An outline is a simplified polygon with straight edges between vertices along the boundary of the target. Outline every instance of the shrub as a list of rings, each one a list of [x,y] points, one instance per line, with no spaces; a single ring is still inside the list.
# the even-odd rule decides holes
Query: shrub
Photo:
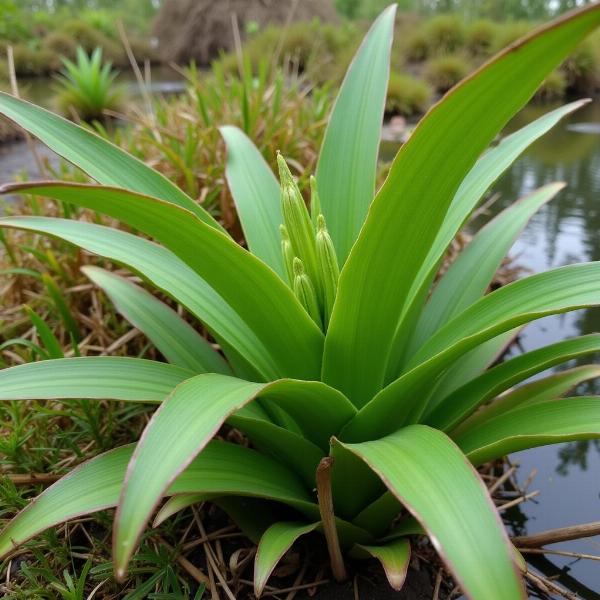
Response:
[[[560,100],[564,98],[568,84],[565,76],[561,70],[556,70],[548,75],[536,93],[536,99],[537,99],[543,102],[552,102]]]
[[[106,110],[116,110],[122,102],[124,91],[122,87],[115,82],[118,73],[113,70],[111,62],[103,62],[101,48],[95,49],[89,57],[83,48],[78,47],[76,63],[63,59],[64,69],[58,78],[59,84],[59,91],[57,98],[59,105],[65,114],[69,115],[74,112],[83,120],[101,119]]]
[[[575,49],[563,64],[561,68],[566,82],[566,86],[569,91],[576,93],[594,93],[597,89],[600,79],[600,62],[598,56],[598,48],[594,46],[591,42],[586,41]]]
[[[426,78],[438,92],[445,92],[455,85],[468,74],[471,68],[467,60],[463,57],[459,55],[447,55],[430,59],[426,64],[424,73]]]
[[[66,58],[73,61],[76,57],[77,49],[77,44],[70,35],[60,31],[56,31],[49,34],[43,41],[43,47],[53,58],[49,65],[51,71],[58,71],[62,66],[62,58]]]
[[[123,63],[125,59],[124,53],[119,43],[109,38],[101,31],[96,29],[87,22],[76,19],[68,19],[61,27],[59,31],[70,37],[77,45],[82,47],[86,52],[91,53],[97,48],[102,48],[105,59],[109,60],[118,65]]]
[[[529,33],[533,27],[529,22],[517,21],[500,24],[498,27],[498,32],[496,37],[494,50],[499,51]]]
[[[412,61],[421,61],[435,55],[455,52],[463,47],[465,40],[465,29],[463,23],[458,17],[451,15],[441,15],[429,19],[415,26],[409,30],[404,46],[407,58]]]
[[[515,329],[543,316],[600,304],[600,262],[570,265],[525,278],[485,295],[489,282],[526,220],[563,187],[552,183],[509,208],[475,237],[428,295],[441,255],[492,183],[529,144],[582,103],[557,109],[483,154],[489,144],[584,35],[600,24],[600,6],[595,4],[535,36],[474,75],[425,118],[397,155],[386,182],[373,198],[394,11],[389,8],[375,24],[343,87],[330,119],[311,188],[310,214],[283,158],[278,158],[281,188],[250,139],[234,126],[221,128],[228,148],[226,176],[238,209],[249,251],[242,249],[202,207],[157,172],[82,128],[4,94],[0,96],[0,110],[85,171],[98,184],[28,183],[5,186],[2,192],[35,194],[101,212],[156,240],[88,222],[27,216],[2,218],[1,225],[57,236],[130,268],[178,301],[205,326],[219,346],[211,344],[157,298],[117,274],[94,267],[84,270],[135,327],[144,332],[169,363],[108,355],[35,362],[0,370],[0,398],[17,404],[26,399],[107,399],[160,404],[136,447],[120,446],[81,465],[19,513],[0,535],[2,556],[43,530],[69,518],[115,506],[114,567],[118,579],[123,578],[142,531],[162,498],[170,495],[155,523],[194,503],[208,500],[228,507],[260,541],[255,561],[255,586],[258,597],[281,556],[302,534],[323,533],[335,579],[346,577],[344,556],[379,558],[393,587],[401,588],[410,560],[410,534],[428,533],[467,597],[477,600],[525,599],[522,559],[511,544],[475,466],[527,447],[600,436],[599,398],[560,398],[572,387],[599,370],[569,371],[512,389],[547,368],[600,350],[600,335],[578,337],[527,353],[486,371],[488,363],[511,338]],[[225,422],[247,434],[256,449],[213,438]],[[268,501],[257,512],[246,509],[246,497]]]
[[[465,38],[464,24],[458,16],[452,15],[441,15],[432,18],[424,24],[424,30],[430,51],[434,53],[447,53],[454,52],[462,48],[464,44]]]
[[[419,62],[424,60],[430,55],[430,50],[428,40],[422,28],[418,28],[407,34],[407,36],[404,45],[404,50],[409,61]]]
[[[472,23],[467,27],[465,39],[465,47],[468,52],[474,56],[479,57],[485,57],[492,53],[497,46],[496,37],[498,34],[498,25],[491,20],[482,19]]]
[[[47,74],[51,69],[51,65],[54,58],[53,54],[47,50],[43,49],[34,49],[24,43],[17,43],[13,49],[13,53],[15,70],[19,75],[28,76],[35,76]]]
[[[392,72],[389,83],[386,105],[386,113],[408,116],[424,113],[430,104],[433,93],[429,85],[425,82],[407,75],[404,75]]]

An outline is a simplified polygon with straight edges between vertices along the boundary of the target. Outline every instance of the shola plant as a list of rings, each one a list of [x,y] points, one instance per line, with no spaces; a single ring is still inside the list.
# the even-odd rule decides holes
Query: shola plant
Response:
[[[490,366],[523,325],[544,316],[600,304],[600,263],[575,264],[532,275],[485,294],[496,269],[529,217],[563,187],[550,183],[506,209],[479,232],[434,286],[438,268],[447,248],[487,190],[525,148],[584,102],[576,102],[547,114],[485,151],[498,133],[577,44],[600,24],[600,5],[594,4],[546,26],[505,50],[448,93],[421,122],[398,153],[380,190],[374,189],[395,11],[392,5],[373,24],[348,71],[331,115],[313,181],[310,213],[283,158],[279,156],[280,185],[250,140],[234,127],[221,128],[228,148],[227,174],[249,250],[237,245],[208,212],[159,174],[92,133],[8,94],[0,96],[0,112],[85,171],[97,185],[47,182],[6,185],[1,192],[37,194],[106,214],[155,240],[94,223],[33,216],[5,217],[0,224],[60,238],[130,269],[180,304],[209,331],[216,344],[210,343],[166,305],[130,281],[98,267],[85,267],[86,275],[110,297],[119,311],[152,341],[168,362],[108,356],[45,360],[0,370],[0,399],[14,401],[32,399],[108,399],[159,404],[137,445],[119,447],[84,463],[42,493],[0,533],[0,555],[5,556],[40,531],[77,516],[116,506],[113,553],[116,578],[123,578],[140,537],[164,497],[153,524],[196,502],[209,500],[224,508],[257,545],[254,580],[258,597],[277,562],[298,538],[312,531],[323,534],[335,578],[346,577],[346,558],[377,557],[394,589],[401,589],[410,560],[410,535],[426,533],[467,597],[484,600],[524,599],[523,560],[512,545],[475,467],[517,450],[562,441],[600,437],[600,399],[593,397],[563,398],[576,384],[600,375],[600,366],[578,367],[526,383],[529,378],[556,365],[600,350],[600,334],[572,338]],[[243,432],[252,443],[251,449],[213,438],[225,423]]]

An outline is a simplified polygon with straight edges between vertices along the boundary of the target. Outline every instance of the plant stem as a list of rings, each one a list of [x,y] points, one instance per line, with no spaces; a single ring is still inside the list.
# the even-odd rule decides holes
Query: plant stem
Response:
[[[546,531],[531,535],[512,538],[513,544],[519,547],[539,547],[550,544],[594,536],[600,534],[600,521],[591,523],[551,530]]]
[[[326,539],[331,565],[332,572],[337,582],[342,582],[347,579],[347,575],[339,542],[335,520],[331,487],[331,468],[333,464],[333,457],[324,457],[317,467],[316,476],[317,491],[319,508],[323,526],[323,531]]]

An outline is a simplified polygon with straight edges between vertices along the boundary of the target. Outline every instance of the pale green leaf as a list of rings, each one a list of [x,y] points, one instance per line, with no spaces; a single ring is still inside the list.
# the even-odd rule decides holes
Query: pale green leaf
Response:
[[[536,403],[513,410],[481,423],[477,427],[460,434],[455,441],[475,466],[479,465],[510,453],[533,447],[570,441],[594,439],[600,437],[600,397],[575,397]]]
[[[457,389],[480,375],[500,358],[513,343],[523,327],[518,327],[493,338],[481,344],[465,354],[448,369],[440,378],[436,384],[430,403],[434,406],[440,399],[444,398]]]
[[[516,132],[508,136],[482,156],[465,177],[456,193],[434,242],[412,286],[404,311],[397,328],[388,367],[388,382],[398,376],[406,346],[423,304],[427,298],[430,286],[446,250],[487,190],[529,146],[555,126],[560,120],[589,102],[589,100],[579,100],[549,112]]]
[[[388,581],[391,587],[396,591],[400,591],[403,587],[409,567],[411,554],[409,541],[406,539],[396,539],[384,545],[370,546],[357,544],[352,550],[351,555],[356,558],[362,558],[371,557],[379,560],[384,569]]]
[[[273,500],[287,504],[318,519],[318,509],[294,475],[275,461],[245,447],[218,441],[211,441],[204,450],[173,483],[168,490],[167,494],[200,494],[246,496]],[[25,541],[48,528],[73,518],[116,506],[118,501],[127,467],[135,447],[131,445],[118,448],[94,458],[78,467],[43,492],[13,519],[0,534],[0,556],[4,556]]]
[[[377,435],[383,435],[392,431],[408,421],[416,422],[422,418],[432,391],[432,385],[444,370],[468,351],[480,344],[518,326],[550,314],[556,314],[600,303],[600,263],[584,263],[562,267],[516,281],[493,292],[472,305],[435,334],[413,359],[415,367],[383,390],[353,418],[343,432],[344,439],[359,441]]]
[[[531,217],[546,203],[566,186],[562,183],[554,183],[540,189],[510,206],[479,231],[469,244],[464,248],[437,284],[420,317],[409,351],[409,355],[413,354],[440,328],[484,295],[509,250]]]
[[[179,512],[193,505],[203,502],[212,498],[212,495],[204,494],[200,493],[196,494],[180,494],[170,497],[161,507],[157,513],[152,523],[152,528],[157,528],[169,518]]]
[[[456,426],[484,403],[530,377],[569,360],[600,352],[600,334],[592,334],[566,340],[525,353],[500,364],[464,385],[442,400],[424,419],[428,424],[440,428],[449,429]]]
[[[460,435],[483,422],[514,409],[560,398],[584,382],[600,377],[600,367],[595,365],[588,365],[566,370],[525,384],[498,397],[488,404],[482,407],[452,430],[450,434],[453,437]]]
[[[174,253],[205,280],[237,313],[260,340],[280,370],[280,375],[316,380],[320,370],[323,341],[323,334],[298,302],[289,287],[267,266],[232,240],[201,221],[189,212],[172,204],[119,189],[97,186],[59,183],[8,185],[2,191],[34,193],[62,200],[110,215],[153,237]]]
[[[306,394],[305,390],[323,391],[327,387],[317,382],[282,380],[269,384],[257,384],[217,374],[204,374],[192,378],[177,387],[156,412],[147,426],[131,461],[117,513],[115,531],[114,558],[118,577],[123,575],[143,528],[167,488],[177,476],[204,447],[228,418],[258,397],[268,398],[285,408],[295,409],[297,415],[311,415],[311,404],[317,407],[323,404],[322,394]],[[316,430],[324,425],[315,423]]]
[[[267,529],[261,538],[259,543],[255,560],[254,571],[254,591],[257,598],[261,596],[268,579],[275,568],[277,564],[298,538],[311,532],[317,528],[318,523],[309,524],[296,522],[290,522],[286,521],[276,523]]]
[[[91,252],[128,267],[141,275],[182,305],[202,322],[221,343],[231,362],[238,364],[241,356],[252,363],[256,371],[266,379],[277,378],[277,368],[259,340],[226,301],[180,259],[167,249],[141,237],[132,235],[123,231],[90,223],[62,219],[31,216],[0,218],[0,226],[29,230],[57,237]],[[235,348],[235,354],[230,351]]]
[[[344,444],[346,448],[361,457],[381,478],[389,489],[422,525],[446,564],[466,595],[473,600],[515,600],[525,597],[525,590],[513,557],[512,547],[494,505],[477,473],[452,441],[440,432],[422,425],[412,425],[382,439],[356,444]]]
[[[183,207],[197,215],[203,221],[220,230],[224,231],[217,221],[198,204],[165,177],[125,151],[94,133],[46,110],[0,91],[0,113],[20,126],[39,139],[52,150],[80,168],[92,178],[102,184],[122,187],[138,193],[156,197]]]
[[[228,418],[228,423],[245,434],[256,448],[262,452],[271,456],[286,465],[300,477],[308,488],[312,489],[315,485],[315,475],[317,467],[324,454],[323,450],[301,435],[268,421],[243,416],[243,410]],[[244,408],[256,405],[252,404]]]
[[[0,370],[0,400],[59,399],[108,399],[141,402],[160,402],[170,394],[177,385],[193,376],[194,372],[177,366],[144,359],[124,357],[81,357],[47,360],[20,365]]]
[[[389,76],[390,54],[396,8],[395,4],[384,11],[373,24],[350,66],[342,85],[329,120],[319,157],[316,176],[322,211],[335,246],[340,264],[344,263],[364,221],[375,190],[378,152]]]
[[[600,24],[600,6],[594,5],[541,29],[497,56],[446,95],[424,118],[400,150],[391,168],[389,176],[372,203],[368,216],[340,276],[338,292],[325,344],[323,380],[346,394],[355,405],[364,406],[383,385],[397,321],[400,317],[413,282],[425,260],[445,218],[452,200],[459,186],[480,155],[516,112],[525,105],[548,74],[563,61],[578,43]]]
[[[268,265],[282,278],[286,278],[281,249],[281,241],[279,228],[283,221],[280,204],[280,194],[279,185],[273,173],[261,154],[249,138],[238,127],[224,126],[219,129],[227,145],[226,177],[228,182],[248,247],[252,253]]]
[[[116,308],[131,324],[142,332],[150,340],[169,362],[196,373],[211,372],[232,374],[224,360],[205,338],[200,335],[172,309],[140,287],[128,280],[106,270],[86,265],[81,270],[110,297]]]

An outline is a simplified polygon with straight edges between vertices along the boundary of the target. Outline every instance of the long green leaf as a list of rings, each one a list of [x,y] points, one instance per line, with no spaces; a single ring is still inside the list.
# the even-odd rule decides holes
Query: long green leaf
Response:
[[[509,250],[526,224],[539,208],[549,201],[566,185],[562,183],[553,183],[536,191],[512,205],[481,229],[451,265],[437,285],[422,313],[409,350],[409,355],[413,354],[442,326],[483,296]]]
[[[455,437],[482,423],[509,411],[542,402],[559,399],[582,383],[600,377],[600,366],[592,365],[586,365],[561,372],[525,384],[512,391],[502,395],[487,405],[481,408],[464,421],[457,427],[453,429],[450,435]]]
[[[297,416],[314,414],[310,405],[319,406],[320,394],[306,394],[306,389],[322,391],[327,387],[317,382],[282,380],[269,384],[258,384],[216,374],[204,374],[195,377],[178,386],[156,412],[147,426],[132,458],[116,517],[114,554],[117,576],[122,577],[144,526],[167,488],[177,476],[204,447],[228,418],[258,397],[271,397],[273,401],[295,410]],[[315,424],[317,430],[322,426]]]
[[[454,443],[442,433],[426,426],[412,425],[382,439],[358,444],[345,444],[346,448],[360,457],[379,475],[389,489],[423,526],[434,545],[466,595],[473,600],[515,600],[525,597],[524,586],[513,558],[512,548],[497,512],[481,479]]]
[[[196,494],[191,493],[189,494],[180,494],[172,496],[164,503],[156,514],[152,524],[152,528],[157,528],[169,518],[179,512],[189,507],[200,503],[212,498],[212,496],[200,493]]]
[[[25,306],[25,311],[36,330],[38,336],[49,358],[55,359],[64,357],[64,353],[61,344],[54,333],[46,322],[34,311],[29,306]]]
[[[431,400],[432,406],[436,403],[438,398],[444,398],[463,385],[480,375],[500,358],[512,344],[523,327],[518,327],[493,338],[483,343],[464,355],[449,368],[440,378],[436,384]]]
[[[372,203],[368,216],[340,276],[338,292],[325,344],[323,380],[343,392],[358,406],[366,404],[383,385],[395,329],[390,324],[398,321],[414,280],[424,262],[444,220],[451,202],[460,184],[479,156],[508,121],[531,97],[546,75],[556,67],[582,39],[600,24],[600,6],[594,5],[539,30],[503,52],[460,84],[429,112],[397,155],[388,178]]]
[[[503,408],[497,413],[490,407],[489,417],[514,408],[559,398],[583,383],[596,379],[600,377],[600,365],[584,365],[556,373],[540,379],[525,384],[510,392],[503,395],[498,403]]]
[[[563,118],[587,104],[590,100],[579,100],[550,112],[505,138],[496,146],[485,153],[477,162],[462,182],[456,193],[435,240],[411,288],[404,312],[399,321],[388,366],[388,382],[398,376],[406,345],[423,304],[428,297],[429,289],[446,250],[485,193],[490,187],[530,145],[550,130]]]
[[[413,359],[415,367],[383,390],[348,424],[343,433],[344,438],[354,441],[388,433],[407,421],[419,421],[426,410],[433,383],[445,369],[461,356],[481,343],[518,326],[550,314],[555,314],[589,306],[600,303],[600,263],[586,263],[566,266],[520,280],[492,292],[474,304],[436,333]]]
[[[48,528],[66,520],[116,506],[118,501],[127,467],[135,448],[131,444],[108,452],[81,465],[43,492],[11,521],[0,534],[0,556],[4,556],[25,541]],[[170,486],[167,494],[204,494],[246,496],[274,500],[291,506],[318,518],[318,508],[314,505],[302,486],[290,472],[275,461],[245,447],[218,441],[211,441],[203,452]]]
[[[315,475],[318,465],[324,454],[323,450],[301,435],[265,420],[243,416],[243,411],[231,416],[227,423],[243,432],[250,440],[255,448],[285,464],[301,477],[307,488],[312,489],[315,485]]]
[[[513,410],[482,423],[458,436],[455,441],[475,466],[511,453],[533,447],[569,441],[593,439],[600,437],[600,397],[576,397],[537,403]]]
[[[396,591],[400,591],[403,587],[409,567],[411,554],[409,541],[406,539],[398,539],[390,542],[384,545],[370,546],[357,544],[352,550],[351,555],[356,558],[374,558],[379,560],[384,569],[388,581],[391,587]]]
[[[231,371],[223,359],[215,350],[206,339],[201,336],[172,309],[140,287],[126,279],[108,271],[96,267],[86,266],[81,270],[109,296],[117,309],[130,323],[148,337],[169,362],[197,373],[213,372],[231,375]]]
[[[224,231],[214,218],[175,185],[161,174],[147,166],[141,161],[98,135],[44,109],[4,93],[0,91],[0,113],[20,126],[39,139],[52,150],[80,168],[92,178],[102,184],[118,186],[139,193],[157,197],[185,208],[197,215],[200,219],[214,227]]]
[[[325,134],[319,158],[316,177],[322,210],[335,246],[340,264],[344,263],[364,221],[375,190],[378,151],[389,75],[390,54],[396,8],[395,4],[384,11],[375,22],[364,40],[349,68],[333,108]]]
[[[280,192],[278,182],[265,160],[250,139],[238,127],[227,126],[219,128],[227,146],[226,177],[235,203],[238,216],[250,251],[268,265],[282,278],[286,278],[281,249],[281,240],[279,228],[283,221],[279,198]]]
[[[257,372],[267,379],[277,378],[277,368],[259,340],[237,314],[218,293],[181,260],[168,250],[146,239],[112,228],[85,222],[79,222],[63,219],[40,217],[11,217],[0,219],[0,226],[29,230],[57,237],[91,252],[128,267],[141,275],[185,307],[205,325],[221,343],[227,342],[226,353],[231,347],[253,364]],[[234,362],[235,357],[228,353],[230,360]]]
[[[413,367],[444,351],[452,345],[469,336],[478,336],[490,328],[496,334],[544,316],[596,305],[600,302],[600,262],[569,265],[527,277],[502,287],[473,304],[439,330],[410,361],[409,366]],[[487,333],[486,339],[493,337]]]
[[[176,386],[193,376],[194,372],[177,366],[149,360],[124,357],[77,357],[40,361],[16,366],[0,370],[0,400],[59,399],[109,399],[140,402],[160,402],[168,396]]]
[[[155,238],[175,254],[204,279],[237,313],[261,341],[280,370],[280,376],[317,379],[320,371],[323,340],[322,333],[296,299],[292,291],[271,269],[232,240],[196,218],[191,213],[172,204],[119,189],[96,186],[57,183],[6,186],[2,191],[34,193],[65,201],[110,215]]]
[[[521,355],[506,361],[484,373],[458,389],[441,401],[425,418],[426,423],[439,428],[448,429],[454,427],[484,403],[521,382],[552,367],[570,360],[598,352],[600,352],[600,334],[589,335],[562,341]]]
[[[303,523],[286,521],[275,523],[265,531],[259,543],[255,560],[254,575],[254,593],[259,599],[270,576],[277,564],[298,538],[311,532],[317,528],[318,523],[307,524]]]

